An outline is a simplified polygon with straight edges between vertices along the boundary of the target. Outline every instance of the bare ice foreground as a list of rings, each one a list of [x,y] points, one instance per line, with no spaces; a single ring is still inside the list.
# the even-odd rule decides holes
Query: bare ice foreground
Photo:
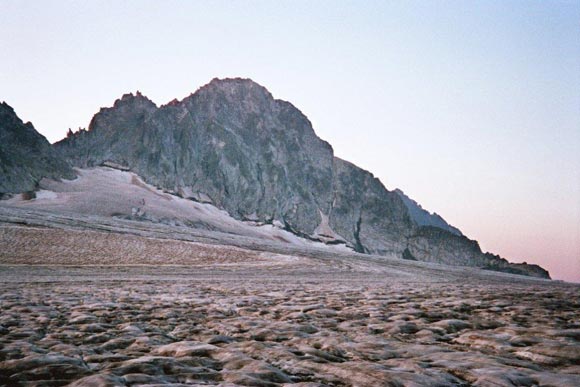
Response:
[[[453,267],[358,254],[340,249],[244,236],[167,225],[76,214],[60,215],[28,208],[0,207],[0,385],[43,386],[77,385],[82,386],[192,385],[301,386],[580,386],[580,286],[470,268]]]

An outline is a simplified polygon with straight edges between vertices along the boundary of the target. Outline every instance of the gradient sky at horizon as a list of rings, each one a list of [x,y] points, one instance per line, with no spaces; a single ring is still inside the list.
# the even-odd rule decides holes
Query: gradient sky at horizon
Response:
[[[268,88],[274,96],[291,102],[310,118],[318,135],[332,144],[336,155],[374,173],[390,190],[398,187],[429,210],[437,212],[471,238],[479,241],[483,250],[499,254],[513,262],[535,262],[548,269],[553,277],[580,283],[580,1],[403,1],[393,2],[295,1],[289,2],[186,1],[0,1],[0,101],[7,101],[24,121],[29,121],[52,142],[64,137],[68,128],[86,127],[100,107],[109,106],[124,93],[139,90],[159,105],[186,96],[215,77],[249,77]]]

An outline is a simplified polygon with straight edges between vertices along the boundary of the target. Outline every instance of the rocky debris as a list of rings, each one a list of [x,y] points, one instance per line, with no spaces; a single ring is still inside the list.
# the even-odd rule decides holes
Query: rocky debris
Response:
[[[27,192],[36,190],[39,181],[45,177],[56,179],[64,178],[71,179],[75,177],[74,172],[65,160],[33,126],[30,122],[25,123],[17,116],[12,107],[2,101],[0,105],[0,198],[6,194]]]
[[[327,273],[326,265],[321,261],[299,276],[289,267],[274,272],[270,267],[222,271],[208,262],[206,269],[168,266],[141,266],[115,267],[1,266],[0,271],[0,358],[0,385],[100,386],[171,385],[333,386],[402,385],[537,385],[576,386],[580,384],[579,286],[531,280],[523,284],[463,275],[451,277],[446,272],[434,271],[410,282],[406,277],[340,269]]]
[[[346,244],[345,239],[335,232],[330,226],[328,216],[320,212],[321,223],[317,227],[311,237],[312,239],[320,241],[327,244]]]

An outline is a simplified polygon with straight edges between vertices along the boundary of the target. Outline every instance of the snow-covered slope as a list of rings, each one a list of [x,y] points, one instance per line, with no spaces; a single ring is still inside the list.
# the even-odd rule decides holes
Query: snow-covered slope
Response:
[[[105,167],[99,167],[88,169],[75,169],[78,177],[73,180],[58,181],[46,179],[42,180],[35,198],[30,199],[27,195],[17,195],[10,199],[1,202],[5,205],[45,210],[57,213],[74,213],[88,215],[106,216],[162,223],[173,225],[181,225],[293,244],[299,246],[324,246],[320,243],[300,237],[283,229],[278,225],[239,221],[230,216],[227,212],[209,204],[197,202],[164,192],[146,183],[136,173]],[[332,248],[346,249],[345,243]]]

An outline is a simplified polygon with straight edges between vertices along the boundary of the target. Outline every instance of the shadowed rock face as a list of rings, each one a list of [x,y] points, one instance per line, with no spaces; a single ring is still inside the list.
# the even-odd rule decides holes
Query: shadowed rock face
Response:
[[[422,224],[413,219],[411,212],[397,193],[389,191],[372,174],[334,156],[332,147],[316,135],[309,120],[290,103],[276,99],[263,87],[247,79],[215,79],[182,101],[175,100],[160,107],[139,93],[125,95],[110,108],[104,108],[94,116],[87,131],[80,131],[55,144],[56,149],[74,165],[80,167],[92,167],[107,163],[127,167],[141,176],[149,183],[193,200],[211,203],[225,210],[235,218],[268,223],[280,222],[289,230],[299,235],[332,243],[345,241],[358,251],[377,254],[402,254],[407,248],[420,260],[437,261],[439,255],[432,246],[442,244],[441,238],[448,239],[449,258],[438,260],[445,263],[490,266],[478,247],[473,259],[459,254],[473,242],[466,238],[456,240],[450,231],[434,237],[430,234],[416,236]]]
[[[405,249],[408,237],[414,228],[404,204],[396,194],[385,189],[381,182],[370,173],[361,169],[346,161],[335,157],[334,164],[333,189],[334,194],[331,218],[331,226],[353,244],[357,251],[376,254],[385,254],[395,252],[400,255]]]
[[[23,123],[10,106],[3,102],[0,106],[0,195],[7,193],[16,193],[34,190],[38,182],[44,177],[56,179],[61,178],[71,178],[75,176],[73,170],[67,163],[50,145],[46,138],[37,132],[31,123]]]

